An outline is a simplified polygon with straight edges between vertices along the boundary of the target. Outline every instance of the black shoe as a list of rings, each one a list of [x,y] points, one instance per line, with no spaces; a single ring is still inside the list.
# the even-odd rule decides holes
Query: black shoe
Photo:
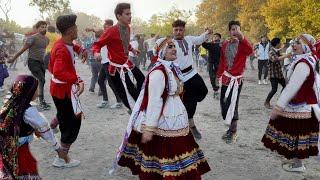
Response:
[[[197,130],[196,126],[192,127],[190,129],[195,139],[200,140],[202,138],[201,133]]]
[[[224,135],[220,138],[223,138],[221,139],[225,141],[230,135],[231,131],[229,130],[228,130],[224,133],[226,134],[222,134]]]
[[[230,133],[229,134],[226,138],[225,141],[227,144],[232,144],[236,143],[238,137],[236,132],[232,132]]]

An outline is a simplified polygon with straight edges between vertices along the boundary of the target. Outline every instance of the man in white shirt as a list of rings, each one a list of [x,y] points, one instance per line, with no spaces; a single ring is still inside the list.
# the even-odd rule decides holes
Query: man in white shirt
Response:
[[[135,55],[133,52],[129,51],[129,59],[134,63],[136,67],[140,69],[140,63],[138,57],[138,55]],[[139,36],[140,35],[135,35],[132,39],[130,43],[132,48],[137,49],[139,48],[139,42],[138,44]]]
[[[269,56],[270,44],[266,36],[262,36],[261,38],[261,42],[258,45],[257,51],[258,65],[258,77],[259,81],[258,84],[260,85],[262,84],[261,79],[263,73],[264,75],[263,84],[267,84],[266,77],[267,79],[268,71],[268,65]]]
[[[156,36],[155,34],[151,34],[151,38],[146,40],[146,42],[148,46],[147,55],[149,60],[151,60],[153,56],[153,49],[156,43]]]
[[[176,62],[178,63],[181,70],[183,74],[184,90],[185,90],[182,100],[186,109],[188,114],[189,124],[191,131],[196,139],[201,139],[201,134],[197,129],[194,123],[193,117],[196,111],[197,103],[202,101],[206,97],[208,90],[203,80],[196,70],[193,66],[192,45],[200,45],[207,40],[212,31],[208,30],[204,33],[199,36],[184,36],[186,22],[179,20],[175,20],[172,25],[173,29],[174,41],[177,51],[177,58]]]

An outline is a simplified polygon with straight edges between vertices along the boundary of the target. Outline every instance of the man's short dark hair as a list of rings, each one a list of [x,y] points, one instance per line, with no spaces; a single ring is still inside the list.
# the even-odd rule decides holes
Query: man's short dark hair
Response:
[[[75,25],[77,17],[77,16],[73,14],[69,14],[71,15],[63,15],[58,17],[56,21],[56,25],[57,29],[62,33],[60,34],[63,34],[71,27],[75,26],[76,24]]]
[[[186,23],[185,21],[179,19],[177,20],[172,23],[172,27],[185,27]]]
[[[219,36],[220,40],[221,38],[222,37],[220,33],[214,33],[213,35]]]
[[[271,44],[274,48],[275,47],[281,42],[280,38],[274,38],[271,40]]]
[[[131,5],[128,3],[119,3],[118,5],[117,3],[116,9],[115,7],[114,13],[117,19],[118,19],[117,15],[122,15],[124,10],[127,9],[131,9]]]
[[[48,27],[48,32],[54,33],[56,30],[54,26],[50,25]]]
[[[104,23],[104,25],[114,26],[113,25],[114,23],[112,19],[106,19]]]
[[[47,22],[45,21],[38,21],[35,25],[36,30],[37,29],[41,26],[43,25],[47,25]]]
[[[229,31],[230,31],[233,25],[238,25],[241,29],[241,25],[239,21],[233,21],[235,20],[231,21],[230,21],[228,25],[228,27]]]

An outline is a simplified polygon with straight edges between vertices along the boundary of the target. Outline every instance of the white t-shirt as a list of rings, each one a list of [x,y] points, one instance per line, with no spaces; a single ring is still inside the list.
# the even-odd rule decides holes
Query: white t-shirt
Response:
[[[138,41],[136,40],[130,42],[132,48],[137,50],[139,46]],[[137,57],[136,56],[133,52],[129,51],[129,56],[133,57]]]
[[[101,52],[101,64],[104,64],[110,62],[110,60],[108,56],[108,50],[106,46],[103,46],[101,49],[100,54]]]
[[[153,51],[153,49],[156,43],[156,38],[154,37],[155,38],[151,38],[147,40],[146,41],[148,45],[148,51]]]

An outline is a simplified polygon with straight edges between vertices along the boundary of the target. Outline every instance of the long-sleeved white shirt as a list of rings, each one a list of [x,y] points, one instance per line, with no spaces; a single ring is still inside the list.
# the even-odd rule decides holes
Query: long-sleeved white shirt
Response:
[[[180,69],[183,70],[193,65],[193,61],[192,48],[193,45],[199,45],[206,41],[208,38],[209,36],[207,31],[199,36],[185,36],[184,39],[180,40],[174,40],[175,45],[177,50],[177,59],[174,61],[179,64]],[[194,76],[197,72],[195,68],[192,68],[194,69],[186,73],[184,73],[184,78],[183,80],[184,82],[188,80]]]
[[[28,124],[33,128],[39,132],[40,132],[42,138],[52,145],[52,146],[55,150],[59,148],[59,145],[51,129],[50,128],[48,123],[44,116],[41,116],[36,107],[30,106],[25,112],[23,118],[24,122]],[[29,137],[20,137],[19,140],[19,144],[22,145],[32,140],[32,136],[27,136]]]

